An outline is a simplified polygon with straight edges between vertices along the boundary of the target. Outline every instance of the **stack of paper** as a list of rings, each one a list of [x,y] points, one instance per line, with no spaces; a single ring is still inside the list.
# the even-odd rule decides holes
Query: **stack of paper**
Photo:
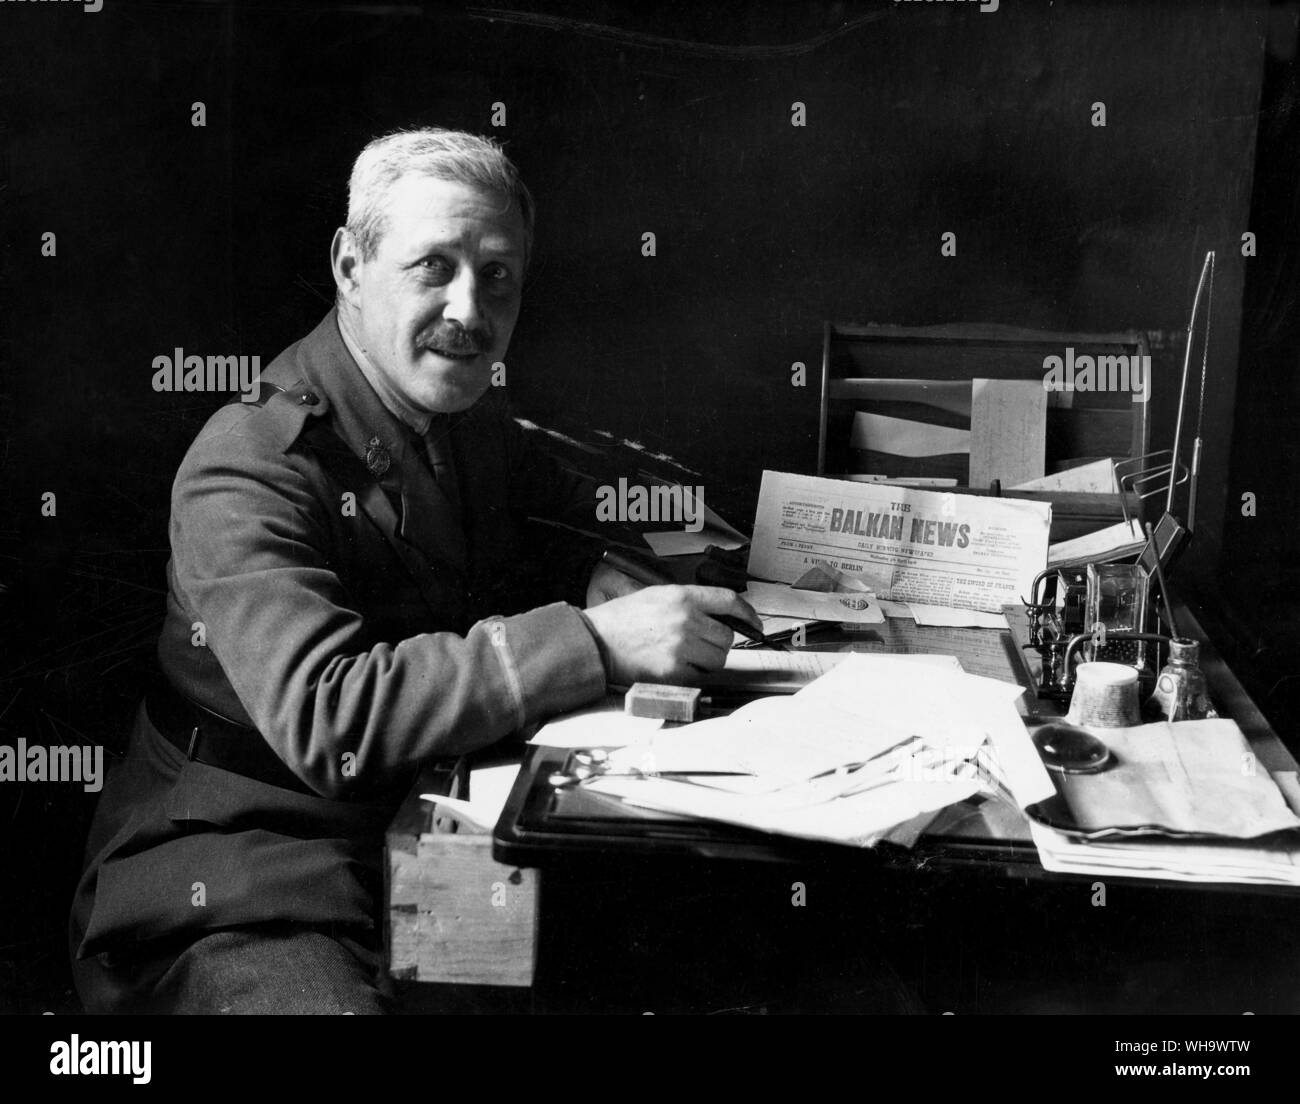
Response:
[[[1096,775],[1066,775],[1058,783],[1062,799],[1050,805],[1051,816],[1038,809],[1031,812],[1031,830],[1044,867],[1050,871],[1168,878],[1181,881],[1300,884],[1300,791],[1294,774],[1268,775],[1258,764],[1238,726],[1228,719],[1172,723],[1167,722],[1099,732],[1110,748],[1115,765]],[[1040,821],[1039,816],[1067,829],[1061,832]]]
[[[1091,561],[1107,562],[1141,552],[1148,541],[1141,532],[1137,520],[1122,521],[1074,539],[1055,543],[1049,546],[1048,566],[1054,568],[1079,567]]]
[[[1100,839],[1106,835],[1130,836],[1141,830],[1172,835],[1254,839],[1269,833],[1300,828],[1300,819],[1289,808],[1276,782],[1261,768],[1237,724],[1228,718],[1175,722],[1165,721],[1125,728],[1095,730],[1111,752],[1112,766],[1097,774],[1062,774],[1056,784],[1063,800],[1056,803],[1056,814],[1041,819]]]
[[[1054,794],[1014,704],[1020,687],[955,671],[950,657],[934,657],[936,661],[853,654],[791,697],[759,699],[725,717],[658,732],[610,755],[608,774],[588,783],[590,788],[638,806],[804,838],[868,846],[886,838],[913,841],[931,815],[982,790],[1009,792],[1021,808]]]
[[[1293,837],[1273,837],[1260,841],[1188,842],[1148,837],[1120,842],[1095,842],[1072,839],[1031,820],[1031,832],[1044,868],[1052,872],[1154,878],[1187,882],[1300,885],[1300,846]]]

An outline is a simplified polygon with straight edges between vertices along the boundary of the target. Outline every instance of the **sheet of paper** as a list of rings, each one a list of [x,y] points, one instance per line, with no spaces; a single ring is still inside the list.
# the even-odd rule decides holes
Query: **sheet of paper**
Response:
[[[656,751],[672,746],[687,755],[657,769],[731,769],[723,764],[755,773],[812,770],[877,754],[919,736],[955,755],[975,756],[987,740],[1017,801],[1024,805],[1047,799],[1055,793],[1013,702],[1024,692],[1020,686],[993,679],[971,676],[954,669],[952,657],[912,657],[832,653],[823,656],[835,664],[792,698],[756,700],[726,717],[663,731],[638,748]],[[710,740],[713,745],[707,767],[689,756],[703,753]]]
[[[906,457],[922,457],[970,452],[971,443],[971,431],[859,411],[854,414],[850,442],[851,447]]]
[[[522,766],[522,762],[472,768],[470,772],[469,795],[474,806],[492,814],[493,825],[499,819]]]
[[[904,477],[892,477],[881,474],[863,474],[851,473],[837,477],[847,481],[861,482],[892,486],[903,486],[929,489],[955,487],[959,484],[957,479],[948,477],[924,477],[920,476]]]
[[[700,553],[711,545],[730,550],[742,547],[747,541],[746,537],[729,524],[707,505],[702,496],[698,502],[690,487],[682,486],[683,510],[686,515],[701,518],[702,525],[698,532],[689,532],[684,529],[641,534],[657,556],[670,556]],[[659,486],[674,486],[670,482],[642,473],[652,484]]]
[[[864,624],[881,623],[885,616],[876,603],[860,594],[842,594],[793,589],[787,585],[750,581],[743,596],[760,614],[811,620],[849,622]]]
[[[1043,868],[1055,872],[1108,876],[1154,878],[1193,883],[1226,883],[1300,886],[1300,843],[1292,833],[1249,842],[1231,840],[1208,842],[1138,838],[1116,843],[1087,841],[1067,837],[1030,818],[1029,825]]]
[[[853,672],[822,687],[819,693],[759,698],[724,716],[661,730],[637,745],[614,753],[615,761],[657,771],[738,771],[782,780],[809,775],[848,762],[870,759],[914,738],[912,723],[871,725],[865,722],[876,713],[869,679],[863,690],[854,688],[862,670],[883,672],[883,682],[901,673],[918,685],[926,680],[918,661],[931,673],[950,672],[962,678],[951,657],[881,657],[830,653],[786,653],[785,663],[825,673],[848,663]],[[736,659],[746,661],[751,652],[737,652]]]
[[[959,673],[964,671],[956,656],[937,654],[902,654],[888,656],[892,659],[907,662],[921,663]]]
[[[738,547],[746,543],[748,538],[727,522],[704,502],[702,495],[699,506],[704,518],[704,529],[718,536],[719,540],[715,541],[721,547],[729,548]],[[689,492],[689,487],[684,490]]]
[[[510,793],[522,767],[521,762],[491,766],[472,768],[470,772],[468,800],[450,798],[434,794],[421,794],[421,799],[437,804],[440,812],[454,817],[464,826],[478,833],[493,831],[505,808]]]
[[[611,759],[619,767],[633,767],[644,772],[734,772],[765,779],[765,789],[776,789],[848,763],[868,761],[883,756],[911,737],[908,731],[881,728],[867,729],[860,710],[843,708],[835,702],[808,700],[800,702],[792,695],[758,699],[732,713],[683,726],[662,729],[646,742],[612,752]]]
[[[1115,765],[1095,775],[1062,775],[1058,784],[1077,825],[1088,830],[1153,824],[1175,831],[1248,839],[1287,829],[1300,828],[1300,820],[1288,807],[1276,783],[1258,764],[1237,724],[1227,718],[1174,723],[1167,722],[1097,732],[1111,750]]]
[[[1021,686],[997,679],[931,669],[909,668],[895,657],[854,655],[796,696],[803,699],[828,700],[844,708],[868,709],[872,724],[887,730],[909,728],[932,744],[972,759],[986,740],[990,749],[983,761],[1007,787],[1021,808],[1047,799],[1056,793],[1014,703],[1024,693]]]
[[[898,846],[910,849],[915,846],[917,841],[944,810],[929,810],[895,827],[882,835],[881,839]]]
[[[917,654],[950,654],[956,656],[963,670],[968,673],[1001,680],[1013,677],[1011,663],[1005,644],[1008,634],[987,629],[931,626],[917,626],[910,617],[900,617],[890,614],[888,624],[888,640],[877,646],[857,645],[877,653],[897,656]]]
[[[1140,547],[1146,543],[1146,538],[1134,520],[1120,522],[1080,537],[1050,545],[1048,552],[1048,565],[1054,566],[1103,557],[1125,548]]]
[[[832,397],[867,402],[909,402],[934,407],[959,416],[970,418],[972,403],[971,382],[964,380],[907,379],[891,378],[872,379],[866,378],[845,378],[829,381],[829,392]]]
[[[876,656],[848,655],[832,670],[789,699],[762,698],[725,717],[658,733],[646,744],[613,752],[611,760],[618,772],[591,783],[591,788],[634,805],[799,837],[867,846],[894,832],[912,840],[926,816],[992,785],[1006,787],[1022,805],[1054,793],[1013,704],[1021,688],[948,670],[941,665]],[[676,772],[735,772],[735,777],[698,775],[694,780],[665,777]]]
[[[846,574],[828,563],[818,562],[791,585],[796,589],[827,593],[858,594],[872,596],[872,592],[857,578]]]
[[[1300,776],[1294,771],[1272,771],[1271,775],[1288,806],[1292,812],[1300,816]]]
[[[821,559],[864,581],[880,598],[996,613],[1029,592],[1035,575],[1045,567],[1051,515],[1050,504],[891,487],[764,471],[748,565],[751,577],[790,583]]]
[[[717,545],[728,548],[740,547],[741,542],[729,544],[718,542],[706,529],[696,533],[679,530],[678,531],[648,532],[640,534],[656,556],[665,557],[701,553],[710,545]]]
[[[659,779],[603,779],[591,784],[591,789],[618,797],[630,804],[794,837],[868,847],[914,818],[968,798],[981,789],[977,780],[958,776],[948,781],[907,781],[839,799],[797,806],[775,802],[770,797],[727,794],[713,789]]]
[[[972,383],[968,380],[909,379],[905,378],[843,378],[829,380],[828,393],[831,398],[853,400],[866,403],[910,403],[933,407],[969,419],[972,412]],[[1073,391],[1052,391],[1046,393],[1048,407],[1073,408]]]
[[[453,798],[437,794],[420,794],[420,799],[436,805],[440,813],[451,815],[474,834],[492,833],[500,812],[494,818],[490,809],[480,808],[468,800]]]
[[[888,619],[902,618],[914,621],[911,604],[904,602],[896,602],[885,599],[877,599],[878,606]]]
[[[772,635],[793,630],[802,625],[812,624],[811,619],[773,615],[760,614],[760,620],[764,635]],[[736,634],[736,641],[745,641],[747,638],[740,634]]]
[[[1053,491],[1091,493],[1118,493],[1119,489],[1114,472],[1114,463],[1112,459],[1103,459],[1052,474],[1027,480],[1016,485],[1011,489],[1033,491]]]
[[[1039,380],[976,379],[972,380],[972,407],[970,441],[970,486],[986,488],[996,479],[1008,485],[1040,477],[1044,474],[1046,433],[1047,393]]]
[[[791,694],[824,674],[844,659],[844,654],[808,651],[780,651],[767,648],[734,648],[729,650],[723,670],[711,672],[701,677],[703,687],[736,691]]]
[[[1001,613],[987,613],[978,611],[953,609],[949,607],[922,605],[914,603],[906,603],[911,615],[917,625],[934,626],[1006,629],[1007,625],[1005,618]]]
[[[663,720],[628,716],[624,711],[622,699],[621,695],[609,697],[589,707],[563,715],[543,725],[529,742],[533,744],[565,748],[619,747],[645,740],[663,725]]]

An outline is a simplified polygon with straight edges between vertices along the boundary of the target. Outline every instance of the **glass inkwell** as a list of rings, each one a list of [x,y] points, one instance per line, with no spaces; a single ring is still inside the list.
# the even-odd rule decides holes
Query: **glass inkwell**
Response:
[[[1168,661],[1158,675],[1155,687],[1147,707],[1153,714],[1158,710],[1161,716],[1170,721],[1197,720],[1217,716],[1210,704],[1205,677],[1199,665],[1199,642],[1185,637],[1175,637],[1170,641]]]

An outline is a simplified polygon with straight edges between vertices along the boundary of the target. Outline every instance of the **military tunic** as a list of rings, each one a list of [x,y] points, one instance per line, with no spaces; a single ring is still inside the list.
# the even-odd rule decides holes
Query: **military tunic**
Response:
[[[96,813],[71,926],[81,988],[95,990],[95,970],[151,945],[175,946],[217,929],[274,921],[303,923],[375,941],[383,831],[422,764],[491,744],[535,720],[593,699],[605,691],[605,672],[595,638],[577,608],[600,548],[580,541],[556,548],[529,531],[531,517],[591,528],[595,510],[592,486],[535,448],[495,390],[449,423],[448,441],[459,481],[454,493],[439,486],[413,432],[385,408],[348,354],[333,310],[311,334],[275,359],[262,378],[279,389],[261,404],[230,403],[215,413],[188,451],[173,485],[167,611],[157,653],[165,678],[188,699],[250,729],[304,785],[301,793],[197,761],[161,737],[144,706],[138,713],[127,758],[111,772]],[[542,573],[552,576],[556,600],[528,609]]]

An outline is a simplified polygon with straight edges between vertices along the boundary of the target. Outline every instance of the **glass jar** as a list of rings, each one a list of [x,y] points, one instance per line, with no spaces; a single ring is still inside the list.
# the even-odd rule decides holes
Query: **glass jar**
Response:
[[[1199,666],[1199,642],[1182,637],[1171,640],[1168,661],[1161,670],[1150,700],[1153,711],[1158,708],[1163,717],[1170,721],[1197,720],[1215,716],[1208,697],[1205,677]]]
[[[1087,589],[1083,631],[1096,633],[1101,625],[1107,633],[1145,633],[1148,590],[1148,576],[1139,565],[1102,564],[1088,563],[1087,568]],[[1146,647],[1144,641],[1117,641],[1092,648],[1091,660],[1128,664],[1141,670],[1146,664]]]

